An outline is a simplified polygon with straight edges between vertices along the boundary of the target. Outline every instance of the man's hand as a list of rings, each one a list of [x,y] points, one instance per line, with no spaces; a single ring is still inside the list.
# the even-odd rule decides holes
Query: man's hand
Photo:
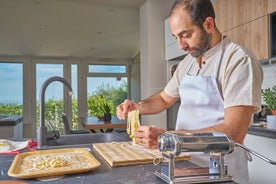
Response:
[[[118,119],[122,120],[126,119],[128,112],[133,111],[131,110],[136,110],[135,105],[137,104],[132,101],[127,99],[126,99],[123,103],[119,104],[116,109],[116,114],[118,118]]]
[[[158,136],[164,133],[165,131],[166,130],[153,126],[140,126],[138,129],[138,133],[137,131],[134,135],[136,139],[138,144],[142,145],[148,148],[155,149],[157,149],[157,142]]]

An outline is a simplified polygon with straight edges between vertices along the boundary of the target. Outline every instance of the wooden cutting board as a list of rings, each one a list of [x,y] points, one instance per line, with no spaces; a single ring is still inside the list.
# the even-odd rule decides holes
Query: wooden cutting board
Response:
[[[158,150],[150,149],[144,147],[140,145],[133,146],[131,142],[114,142],[110,143],[97,143],[93,144],[93,148],[113,167],[116,166],[125,166],[129,165],[146,164],[153,164],[153,161],[157,161],[162,158],[162,154]],[[177,160],[188,160],[192,157],[187,153],[183,153],[175,158]]]

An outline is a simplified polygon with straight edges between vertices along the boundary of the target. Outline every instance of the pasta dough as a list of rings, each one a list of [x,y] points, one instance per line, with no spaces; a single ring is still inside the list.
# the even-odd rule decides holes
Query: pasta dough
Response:
[[[49,154],[35,155],[31,155],[23,159],[22,165],[21,165],[20,169],[20,173],[28,173],[41,171],[46,170],[56,169],[75,168],[86,168],[91,167],[91,164],[85,157],[81,152],[71,152],[67,153],[55,153]]]
[[[136,131],[137,133],[138,128],[140,125],[139,115],[139,111],[138,110],[134,110],[128,113],[127,126],[127,132],[130,136],[131,139],[132,137],[132,144],[135,145],[137,144],[137,141],[134,136],[133,136]]]

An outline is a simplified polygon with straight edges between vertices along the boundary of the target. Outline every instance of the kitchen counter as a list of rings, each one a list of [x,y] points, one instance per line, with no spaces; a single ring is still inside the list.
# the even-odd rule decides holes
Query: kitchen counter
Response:
[[[10,116],[0,115],[0,126],[14,126],[22,122],[23,119],[22,116]]]
[[[262,127],[258,127],[252,126],[248,129],[248,133],[247,131],[248,134],[260,136],[268,138],[276,139],[276,129],[270,129]]]
[[[154,174],[154,170],[160,169],[159,165],[156,166],[152,164],[142,165],[115,167],[112,168],[92,147],[92,143],[90,144],[81,144],[74,147],[83,147],[91,149],[91,153],[95,156],[96,159],[100,161],[101,166],[89,172],[76,174],[67,175],[61,178],[57,179],[48,180],[48,181],[36,179],[21,180],[26,182],[30,184],[35,183],[49,183],[53,184],[74,183],[80,183],[84,184],[97,183],[105,184],[116,183],[139,183],[143,184],[150,183],[154,184],[155,183],[161,184],[166,183]],[[0,181],[5,180],[20,180],[15,178],[9,177],[7,174],[9,168],[15,156],[11,154],[9,155],[5,155],[1,154],[0,157]],[[96,139],[100,134],[101,138],[100,142],[108,142],[111,134],[117,138],[113,141],[129,141],[129,137],[125,134],[119,133],[104,133],[102,134],[98,133],[96,134],[91,134],[91,136],[95,136],[94,143],[98,141]],[[189,161],[182,161],[183,167],[196,167],[196,165]],[[229,184],[233,184],[236,182],[223,182]],[[106,135],[108,139],[103,140]]]

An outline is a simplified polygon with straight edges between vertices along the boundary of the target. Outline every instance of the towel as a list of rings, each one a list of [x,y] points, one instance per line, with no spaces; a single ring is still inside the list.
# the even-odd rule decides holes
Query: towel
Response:
[[[34,147],[38,144],[37,143],[30,139],[31,140],[23,141],[13,141],[4,139],[0,139],[0,154],[16,154],[20,153],[20,150],[27,148],[31,151],[34,151]]]

